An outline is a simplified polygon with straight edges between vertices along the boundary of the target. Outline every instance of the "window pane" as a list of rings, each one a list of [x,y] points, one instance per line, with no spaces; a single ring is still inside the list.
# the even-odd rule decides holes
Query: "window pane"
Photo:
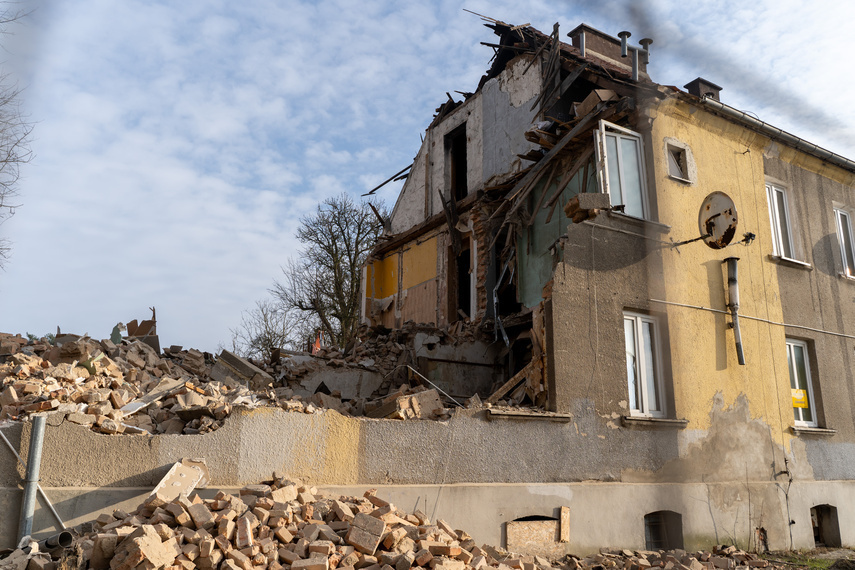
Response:
[[[850,222],[848,214],[838,210],[839,232],[843,254],[844,265],[845,273],[850,276],[855,276],[855,251],[853,251],[852,235]]]
[[[793,258],[790,235],[789,223],[786,213],[785,196],[783,192],[775,188],[773,191],[776,201],[776,212],[778,221],[780,240],[780,255],[789,258]]]
[[[655,353],[653,324],[648,322],[642,322],[642,335],[644,350],[645,372],[645,377],[647,392],[647,407],[646,411],[660,411],[656,382],[657,375]]]
[[[683,165],[685,161],[682,150],[680,150],[669,148],[667,152],[667,157],[669,170],[669,174],[674,177],[683,178],[683,179],[687,178]]]
[[[787,346],[788,366],[790,375],[790,379],[791,389],[798,389],[798,383],[797,385],[796,375],[794,371],[794,365],[792,352],[795,346],[788,344]]]
[[[621,153],[622,193],[625,206],[625,213],[640,218],[644,217],[642,197],[642,185],[639,155],[639,140],[632,138],[620,137]]]
[[[808,389],[807,382],[806,365],[805,361],[804,348],[799,345],[793,345],[794,365],[796,376],[798,389],[806,390]]]
[[[630,318],[624,318],[627,368],[628,389],[630,401],[630,409],[636,410],[640,409],[638,403],[638,366],[636,350],[635,329],[635,320]]]
[[[610,134],[606,134],[606,157],[608,170],[609,186],[609,190],[612,205],[618,205],[623,204],[623,197],[619,166],[619,158],[616,135]]]

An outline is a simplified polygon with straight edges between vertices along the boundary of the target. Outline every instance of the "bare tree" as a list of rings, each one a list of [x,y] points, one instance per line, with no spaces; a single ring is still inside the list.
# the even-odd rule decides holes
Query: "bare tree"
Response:
[[[32,126],[22,113],[20,105],[20,89],[8,73],[0,75],[0,225],[10,218],[18,205],[18,183],[20,179],[20,166],[30,161],[32,157],[29,142]],[[8,26],[23,17],[24,13],[10,8],[8,4],[2,2],[0,10],[0,35],[9,34]],[[0,269],[8,259],[10,244],[6,238],[0,238]]]
[[[305,347],[302,342],[308,332],[312,327],[311,323],[306,323],[304,316],[287,310],[274,299],[269,298],[257,301],[254,308],[244,311],[239,326],[231,330],[232,338],[232,350],[241,356],[265,360],[269,360],[274,349],[279,348],[288,348],[302,351]]]
[[[317,321],[318,328],[324,332],[335,346],[344,348],[355,335],[359,322],[360,270],[369,252],[383,228],[378,216],[385,217],[386,213],[381,205],[376,214],[369,203],[356,204],[348,195],[342,194],[319,203],[316,214],[303,217],[296,235],[304,246],[298,259],[293,258],[282,268],[283,280],[274,282],[273,295],[278,298],[285,308],[297,311]]]

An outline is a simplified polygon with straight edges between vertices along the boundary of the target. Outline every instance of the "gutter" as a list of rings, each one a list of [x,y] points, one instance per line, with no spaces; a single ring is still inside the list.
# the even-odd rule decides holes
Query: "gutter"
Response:
[[[855,173],[855,161],[846,158],[771,125],[753,117],[742,111],[736,109],[711,98],[704,97],[699,99],[703,105],[744,125],[768,137],[773,140],[782,142],[808,154],[849,171]]]

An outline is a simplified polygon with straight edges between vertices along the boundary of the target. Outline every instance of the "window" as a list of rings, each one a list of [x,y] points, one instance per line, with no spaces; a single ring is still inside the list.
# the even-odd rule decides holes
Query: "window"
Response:
[[[669,173],[671,177],[686,181],[688,180],[688,169],[685,150],[680,148],[674,147],[668,144],[667,149],[667,157]]]
[[[662,388],[661,344],[656,319],[647,315],[632,313],[624,313],[624,325],[628,389],[631,414],[637,416],[663,417],[665,415],[664,394]]]
[[[448,168],[446,179],[451,195],[455,201],[463,200],[468,194],[467,173],[467,145],[466,124],[464,123],[449,133],[445,138],[446,163]]]
[[[664,550],[683,549],[682,515],[672,511],[658,511],[644,515],[645,539],[647,550]]]
[[[772,184],[766,184],[767,196],[769,206],[773,243],[774,254],[783,258],[794,259],[793,245],[790,227],[788,208],[785,190]]]
[[[817,427],[815,404],[808,360],[807,343],[792,339],[787,339],[786,343],[795,425],[802,427]]]
[[[850,218],[849,214],[843,210],[839,209],[835,209],[835,214],[837,229],[843,264],[843,272],[845,276],[855,278],[855,250],[853,250],[853,237]]]
[[[625,214],[645,219],[648,215],[642,139],[640,135],[632,131],[601,120],[598,129],[594,131],[595,136],[598,165],[598,172],[603,192],[609,193],[612,206],[623,205]]]

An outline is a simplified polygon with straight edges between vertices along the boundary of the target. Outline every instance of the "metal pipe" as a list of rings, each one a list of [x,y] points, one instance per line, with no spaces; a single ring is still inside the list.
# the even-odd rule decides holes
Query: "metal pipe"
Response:
[[[73,542],[73,537],[71,533],[67,531],[63,531],[39,542],[39,551],[50,551],[59,548],[67,548],[71,546]]]
[[[737,265],[739,258],[735,257],[730,257],[723,260],[727,264],[728,284],[728,301],[727,306],[731,314],[738,359],[739,365],[745,365],[745,361],[739,324],[738,310],[739,308],[739,295]]]
[[[644,38],[639,41],[643,49],[642,53],[643,53],[643,62],[646,66],[649,62],[649,47],[653,42],[652,38]]]
[[[628,55],[628,44],[627,40],[632,34],[628,31],[622,31],[617,34],[621,40],[621,57],[626,58]]]
[[[742,111],[738,110],[711,98],[703,97],[700,103],[736,120],[770,138],[792,146],[797,149],[854,173],[855,171],[855,162],[842,156],[825,149],[753,117]]]
[[[638,49],[633,48],[632,51],[632,81],[638,81],[639,77],[639,56]]]
[[[19,542],[23,537],[32,535],[32,528],[39,474],[46,419],[46,415],[34,415],[33,421],[23,495],[18,537]]]
[[[586,37],[585,32],[586,31],[582,30],[579,35],[579,40],[580,46],[579,48],[581,57],[585,58],[586,54]]]
[[[58,523],[61,529],[64,530],[67,528],[63,521],[55,509],[53,505],[39,484],[38,489],[39,493]],[[26,469],[26,465],[14,447],[5,435],[0,430],[0,439],[3,440],[22,467]]]

